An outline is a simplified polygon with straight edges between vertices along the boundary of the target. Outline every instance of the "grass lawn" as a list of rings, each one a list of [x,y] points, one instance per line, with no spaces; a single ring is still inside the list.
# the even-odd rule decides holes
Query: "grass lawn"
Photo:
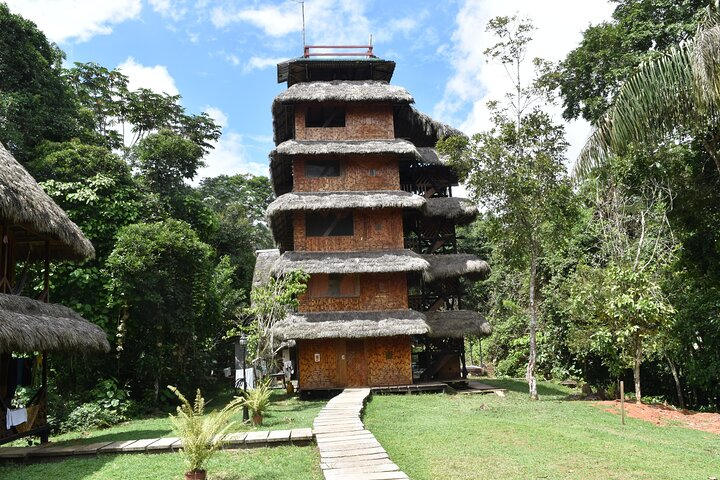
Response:
[[[81,480],[181,480],[186,469],[180,453],[168,453],[166,454],[143,454],[103,455],[87,458],[73,458],[59,462],[11,466],[0,466],[0,479],[47,480],[52,479]],[[303,447],[283,446],[279,447],[241,450],[227,450],[218,452],[207,466],[209,480],[314,480],[323,478],[319,466],[319,454],[316,447]]]
[[[256,428],[242,423],[242,411],[232,417],[236,424],[228,431],[273,430],[311,427],[313,420],[328,400],[302,401],[295,396],[287,396],[284,390],[273,390],[272,403],[263,421],[263,426]],[[160,414],[150,418],[134,420],[120,425],[105,429],[82,432],[71,432],[60,435],[51,436],[50,441],[57,445],[65,445],[97,442],[142,439],[174,436],[170,420],[167,414]],[[230,395],[207,398],[206,411],[221,409],[230,399]],[[188,395],[188,399],[193,400],[195,395]],[[14,445],[22,445],[16,441]]]
[[[542,400],[535,402],[528,400],[526,383],[520,381],[483,379],[482,382],[509,389],[506,399],[490,394],[442,394],[374,396],[366,408],[365,423],[395,462],[413,479],[579,479],[706,479],[720,476],[720,436],[676,426],[661,426],[630,418],[623,427],[619,417],[594,406],[591,402],[563,400],[570,390],[550,383],[542,383],[538,389]]]

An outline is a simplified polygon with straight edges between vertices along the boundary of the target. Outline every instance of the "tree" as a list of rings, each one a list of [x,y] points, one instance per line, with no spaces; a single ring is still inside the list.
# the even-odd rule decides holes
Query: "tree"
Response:
[[[587,28],[578,47],[572,50],[560,64],[555,78],[563,101],[565,119],[574,119],[581,117],[590,122],[595,122],[604,114],[621,85],[636,69],[641,62],[660,55],[676,45],[691,39],[704,9],[708,4],[707,0],[613,0],[617,5],[611,20]]]
[[[496,101],[489,104],[494,126],[488,131],[474,135],[469,141],[456,137],[440,143],[440,149],[450,154],[454,163],[466,179],[472,195],[487,208],[492,223],[491,234],[498,247],[509,252],[506,257],[526,274],[529,317],[529,353],[526,373],[531,399],[538,399],[535,371],[537,358],[538,305],[539,301],[538,266],[551,241],[556,235],[572,205],[572,191],[563,166],[564,155],[567,145],[562,127],[554,124],[546,113],[531,105],[547,94],[534,83],[527,83],[522,76],[523,61],[533,28],[530,21],[513,17],[496,17],[489,22],[487,29],[495,34],[500,42],[485,51],[489,58],[502,62],[511,81],[511,90],[508,96],[508,107],[502,109]],[[544,66],[543,62],[536,60],[535,66]]]
[[[255,285],[251,293],[251,301],[250,306],[240,311],[238,328],[228,332],[229,336],[236,335],[238,330],[242,331],[246,329],[253,334],[257,355],[256,359],[268,365],[273,363],[275,343],[272,329],[275,324],[283,319],[291,312],[296,310],[298,306],[298,297],[306,291],[309,276],[300,270],[295,270],[277,278],[271,277],[265,284]]]
[[[44,140],[62,141],[70,139],[78,132],[79,118],[75,97],[63,78],[61,64],[65,54],[55,45],[51,44],[35,24],[17,15],[11,14],[6,4],[0,2],[0,140],[18,160],[24,163],[31,157],[32,149]]]
[[[693,40],[673,47],[664,54],[643,62],[638,70],[623,83],[610,108],[597,123],[578,160],[576,170],[579,175],[587,175],[594,167],[608,162],[611,154],[624,155],[632,144],[643,144],[651,148],[671,138],[675,140],[684,136],[698,141],[716,165],[716,170],[720,173],[720,82],[720,62],[716,53],[720,50],[720,17],[715,9],[708,8],[705,18],[698,27]]]
[[[118,371],[120,380],[133,380],[135,392],[146,395],[149,400],[157,403],[160,386],[170,383],[187,387],[200,378],[209,366],[210,358],[214,346],[221,335],[222,321],[219,300],[212,295],[214,270],[212,249],[200,240],[188,224],[175,220],[166,220],[157,223],[129,225],[119,232],[116,245],[107,262],[107,272],[109,279],[110,306],[118,317],[117,333]]]

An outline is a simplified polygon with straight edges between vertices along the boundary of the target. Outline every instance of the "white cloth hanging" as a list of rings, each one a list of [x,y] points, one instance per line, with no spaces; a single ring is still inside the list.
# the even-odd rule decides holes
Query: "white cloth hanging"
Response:
[[[8,409],[6,413],[6,428],[8,431],[11,427],[19,425],[27,421],[27,408],[21,408],[19,409]]]

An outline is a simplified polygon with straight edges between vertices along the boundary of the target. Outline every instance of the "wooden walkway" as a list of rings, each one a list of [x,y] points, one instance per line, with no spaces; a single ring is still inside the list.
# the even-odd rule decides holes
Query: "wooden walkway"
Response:
[[[183,447],[180,438],[155,438],[149,439],[118,441],[108,441],[75,445],[61,445],[57,446],[51,443],[33,447],[6,447],[0,448],[0,460],[29,461],[46,459],[56,457],[106,454],[131,453],[161,453],[175,451]],[[313,436],[310,427],[289,430],[259,431],[232,433],[225,435],[223,448],[232,449],[266,447],[291,444],[296,445],[306,445],[312,442]]]
[[[389,480],[408,479],[409,477],[392,462],[385,451],[370,431],[366,430],[361,419],[365,401],[372,391],[368,388],[344,389],[341,394],[331,399],[314,420],[313,432],[321,455],[321,468],[326,480]]]

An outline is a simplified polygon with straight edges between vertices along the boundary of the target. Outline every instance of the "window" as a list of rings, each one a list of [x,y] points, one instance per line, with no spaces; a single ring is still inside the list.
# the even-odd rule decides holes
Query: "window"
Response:
[[[308,284],[308,292],[311,298],[324,298],[333,297],[337,298],[346,297],[358,297],[360,294],[359,274],[318,274],[312,276]]]
[[[329,212],[318,212],[306,213],[305,218],[305,229],[307,237],[345,236],[352,236],[354,233],[354,226],[353,215],[351,211],[333,211]]]
[[[307,177],[341,177],[341,162],[337,160],[317,161],[319,160],[306,160],[304,165],[305,175]]]
[[[306,113],[305,124],[306,128],[311,128],[318,127],[322,128],[331,127],[345,127],[345,107],[308,107]]]

